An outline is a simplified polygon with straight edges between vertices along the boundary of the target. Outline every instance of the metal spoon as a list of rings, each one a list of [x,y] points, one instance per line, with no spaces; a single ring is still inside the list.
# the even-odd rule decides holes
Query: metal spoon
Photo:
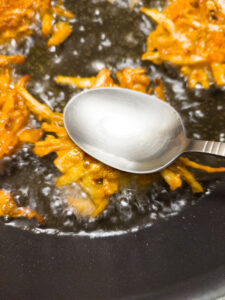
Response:
[[[91,156],[108,165],[117,169],[133,173],[150,173],[158,171],[164,168],[170,164],[179,156],[185,152],[201,152],[225,157],[225,143],[211,141],[191,140],[186,137],[185,130],[182,120],[178,112],[168,104],[154,96],[126,89],[118,88],[99,88],[83,92],[73,97],[66,106],[64,112],[64,123],[67,131],[72,140],[83,150]]]

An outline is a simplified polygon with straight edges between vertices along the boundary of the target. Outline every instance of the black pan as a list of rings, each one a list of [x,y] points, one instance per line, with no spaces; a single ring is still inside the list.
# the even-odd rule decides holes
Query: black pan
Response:
[[[1,186],[9,188],[14,186],[14,194],[24,182],[29,184],[30,192],[21,205],[33,205],[35,200],[48,218],[46,232],[50,228],[57,229],[59,234],[34,233],[15,228],[15,223],[0,223],[0,299],[159,299],[215,299],[225,295],[225,200],[224,175],[212,175],[196,174],[205,187],[206,193],[201,197],[193,196],[187,186],[176,192],[165,194],[163,201],[165,205],[183,197],[187,200],[185,209],[175,216],[157,220],[152,226],[146,227],[146,216],[135,219],[129,224],[117,224],[113,226],[103,219],[98,220],[94,227],[86,228],[90,235],[60,235],[63,229],[60,212],[48,205],[49,201],[40,192],[45,183],[46,172],[56,172],[52,165],[52,157],[38,159],[19,151],[13,158],[6,174],[0,177]],[[46,42],[37,34],[34,48],[29,41],[25,42],[20,51],[30,48],[27,62],[16,71],[22,74],[30,74],[32,78],[29,88],[34,95],[45,101],[47,92],[52,92],[48,99],[53,108],[61,109],[75,91],[70,88],[56,86],[53,81],[55,74],[88,76],[95,75],[97,67],[103,63],[113,71],[125,67],[145,66],[152,78],[160,75],[165,83],[167,100],[180,111],[188,128],[188,136],[218,140],[224,131],[224,92],[213,87],[208,91],[197,90],[193,91],[185,89],[185,82],[174,69],[167,66],[156,67],[140,61],[140,57],[145,48],[145,40],[153,25],[146,17],[141,15],[137,8],[129,12],[125,0],[118,1],[113,5],[105,1],[73,0],[66,1],[67,7],[75,13],[74,34],[55,52],[46,51]],[[96,237],[95,228],[109,230],[124,230],[130,227],[134,229],[137,225],[142,228],[120,235]],[[224,161],[200,156],[190,157],[212,165],[225,165]],[[111,45],[99,50],[98,46],[105,40],[103,33],[110,39]],[[146,1],[143,5],[160,7],[164,1]],[[32,229],[31,225],[18,222],[21,228]],[[75,231],[84,230],[83,224],[76,224]],[[204,116],[195,115],[196,108],[204,112]],[[32,171],[37,164],[42,173]],[[45,88],[41,92],[37,83]],[[183,93],[174,87],[176,83]],[[51,78],[45,77],[47,71]],[[99,14],[102,20],[98,22]],[[165,183],[161,187],[165,190]],[[63,90],[64,96],[60,96]]]
[[[216,299],[225,295],[225,241],[224,237],[225,221],[224,181],[213,194],[203,200],[199,203],[167,221],[158,222],[153,227],[124,235],[104,238],[74,237],[60,237],[43,234],[37,235],[1,225],[0,230],[1,243],[0,248],[1,261],[0,276],[0,298],[9,300],[40,299],[161,299]]]

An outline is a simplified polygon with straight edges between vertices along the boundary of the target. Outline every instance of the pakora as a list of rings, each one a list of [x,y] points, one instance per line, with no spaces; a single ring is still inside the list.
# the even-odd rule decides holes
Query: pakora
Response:
[[[141,11],[157,23],[156,29],[151,32],[147,40],[147,49],[141,59],[148,60],[156,64],[168,63],[177,66],[182,74],[187,77],[189,89],[195,88],[198,83],[207,90],[212,82],[221,87],[225,84],[225,15],[224,6],[221,1],[215,0],[170,0],[167,6],[161,11],[155,9],[141,8]]]
[[[72,26],[68,22],[64,21],[60,21],[60,17],[64,17],[68,20],[73,18],[74,16],[71,12],[67,11],[63,5],[62,1],[57,2],[56,6],[52,5],[50,0],[0,0],[0,42],[1,44],[11,40],[12,39],[21,40],[26,36],[31,35],[34,31],[39,25],[41,22],[41,31],[44,37],[48,37],[52,34],[48,42],[48,46],[56,46],[63,42],[70,35],[72,31]]]

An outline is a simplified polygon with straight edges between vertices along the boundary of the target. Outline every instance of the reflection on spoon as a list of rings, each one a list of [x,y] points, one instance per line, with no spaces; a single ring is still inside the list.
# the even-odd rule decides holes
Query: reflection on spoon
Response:
[[[185,129],[181,118],[177,111],[168,104],[154,96],[126,89],[118,88],[99,88],[86,91],[76,95],[67,104],[64,111],[64,121],[67,132],[73,141],[85,152],[106,164],[120,170],[132,173],[150,173],[158,171],[164,168],[170,164],[179,156],[185,152],[202,152],[221,156],[225,156],[225,143],[209,141],[191,140],[186,137],[185,133]]]

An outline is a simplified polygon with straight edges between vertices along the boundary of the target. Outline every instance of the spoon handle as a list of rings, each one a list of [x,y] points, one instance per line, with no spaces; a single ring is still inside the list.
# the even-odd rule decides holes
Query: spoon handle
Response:
[[[225,143],[221,142],[210,141],[196,140],[190,140],[189,144],[185,152],[197,152],[206,153],[219,156],[225,157]]]

